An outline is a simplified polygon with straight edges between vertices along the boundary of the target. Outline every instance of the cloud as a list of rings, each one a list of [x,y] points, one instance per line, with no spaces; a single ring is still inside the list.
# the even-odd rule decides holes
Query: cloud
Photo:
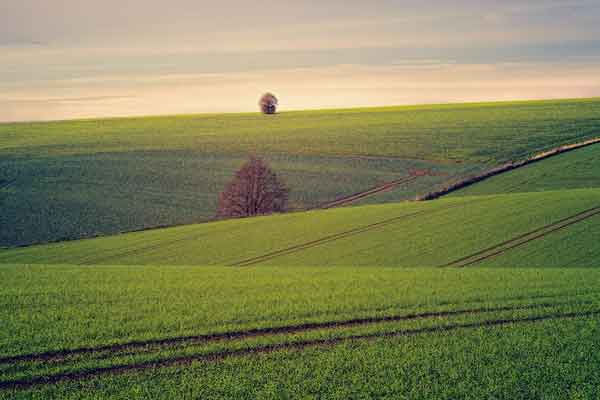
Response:
[[[542,63],[450,64],[433,60],[424,60],[420,63],[391,66],[345,65],[311,68],[208,74],[162,74],[140,76],[135,79],[128,75],[122,76],[99,77],[95,80],[71,80],[55,81],[45,86],[8,88],[3,91],[4,95],[0,102],[0,120],[35,120],[111,116],[211,112],[256,111],[257,97],[265,91],[274,91],[280,99],[282,110],[319,108],[479,101],[600,96],[600,60],[587,60],[582,63]]]

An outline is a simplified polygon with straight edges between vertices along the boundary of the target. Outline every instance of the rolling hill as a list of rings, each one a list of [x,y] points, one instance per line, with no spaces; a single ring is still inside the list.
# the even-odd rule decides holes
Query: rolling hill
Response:
[[[429,170],[433,173],[363,200],[360,204],[392,202],[413,198],[452,181],[509,160],[517,160],[564,143],[576,142],[597,136],[600,126],[600,99],[440,105],[293,112],[267,117],[257,114],[201,115],[32,123],[0,124],[0,248],[111,234],[148,228],[210,221],[215,215],[217,196],[234,172],[251,153],[265,157],[292,188],[291,206],[296,209],[306,209],[386,183],[404,178],[414,169]]]
[[[502,252],[478,261],[477,265],[485,265],[498,256],[505,257],[518,250],[519,254],[545,246],[550,248],[567,237],[580,248],[590,248],[589,252],[550,252],[540,259],[516,258],[506,266],[545,267],[549,256],[552,265],[576,263],[580,266],[588,266],[597,261],[596,233],[600,231],[600,189],[579,189],[561,191],[452,198],[426,202],[410,202],[373,206],[353,207],[219,222],[139,232],[109,237],[37,246],[0,252],[0,263],[24,263],[91,265],[207,265],[240,266],[253,265],[304,266],[387,266],[408,267],[443,266],[483,251],[493,252],[497,245]]]
[[[309,398],[316,395],[344,399],[361,394],[378,398],[595,398],[599,394],[600,304],[600,190],[596,177],[599,145],[592,145],[490,178],[438,200],[367,205],[189,225],[71,241],[0,250],[0,323],[0,398],[251,398],[270,397]],[[500,151],[494,161],[472,161],[492,164],[511,156]],[[483,136],[469,138],[473,143],[497,140]],[[542,140],[530,149],[545,147]],[[495,109],[500,105],[473,105]]]

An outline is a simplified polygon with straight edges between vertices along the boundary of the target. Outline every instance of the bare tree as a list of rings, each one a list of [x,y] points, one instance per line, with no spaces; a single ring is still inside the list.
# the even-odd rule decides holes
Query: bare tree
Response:
[[[271,169],[267,163],[259,158],[251,157],[236,173],[232,180],[220,195],[217,216],[222,217],[243,217],[268,214],[285,211],[287,205],[289,190]]]
[[[271,93],[266,93],[261,97],[259,101],[259,105],[261,110],[264,114],[275,114],[277,109],[278,103],[278,99]]]

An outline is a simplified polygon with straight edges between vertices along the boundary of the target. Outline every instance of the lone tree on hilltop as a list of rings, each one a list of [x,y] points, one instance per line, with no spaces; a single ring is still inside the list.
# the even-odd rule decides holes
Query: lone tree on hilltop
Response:
[[[270,115],[271,114],[275,114],[277,109],[278,103],[278,99],[271,93],[266,93],[260,98],[259,103],[260,108],[263,113],[266,114]]]
[[[287,205],[289,190],[271,169],[267,163],[259,158],[251,157],[237,172],[220,196],[217,214],[220,217],[244,217],[268,214],[285,211]]]

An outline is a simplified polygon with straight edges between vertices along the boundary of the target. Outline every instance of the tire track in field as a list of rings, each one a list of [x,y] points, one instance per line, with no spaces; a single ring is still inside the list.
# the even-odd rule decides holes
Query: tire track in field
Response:
[[[271,327],[250,329],[209,334],[184,336],[171,338],[134,341],[120,344],[85,347],[69,350],[62,350],[12,356],[0,358],[0,364],[9,364],[17,362],[38,361],[50,361],[63,360],[69,357],[106,352],[116,354],[124,351],[145,350],[151,347],[171,347],[181,345],[189,345],[250,338],[307,332],[314,330],[353,327],[388,322],[395,322],[464,315],[474,315],[484,313],[535,309],[576,304],[592,304],[594,300],[584,300],[576,302],[568,301],[556,302],[550,302],[491,307],[477,307],[455,310],[435,311],[374,317],[355,318],[351,319],[309,323]],[[579,295],[572,295],[568,297],[588,296],[589,292]]]
[[[380,185],[364,191],[323,203],[315,207],[314,209],[328,209],[352,203],[356,201],[382,192],[386,192],[395,189],[399,186],[412,182],[424,176],[439,176],[445,174],[433,172],[429,169],[414,169],[409,171],[409,175],[397,180]]]
[[[346,196],[317,206],[315,209],[327,209],[351,203],[361,199],[367,197],[394,189],[398,186],[415,181],[419,176],[410,176],[404,178],[381,185],[362,192],[356,193],[352,195]]]
[[[466,267],[497,256],[502,254],[508,251],[544,237],[554,232],[586,220],[600,214],[600,205],[581,212],[523,234],[501,243],[449,263],[440,267]]]
[[[278,257],[295,253],[324,244],[378,229],[382,227],[396,223],[399,221],[422,215],[430,215],[441,211],[445,211],[454,208],[466,207],[473,204],[492,200],[490,198],[474,200],[457,204],[453,204],[431,210],[422,210],[390,218],[374,223],[340,232],[307,242],[296,245],[290,246],[286,248],[269,253],[239,261],[228,265],[234,267],[243,267],[252,265],[273,259]]]
[[[28,379],[23,379],[0,381],[0,389],[25,389],[41,385],[56,384],[69,381],[79,381],[107,375],[113,375],[131,372],[138,372],[153,369],[180,366],[187,366],[197,362],[217,362],[236,357],[252,356],[271,353],[278,351],[300,351],[314,347],[330,347],[344,342],[353,341],[377,340],[386,338],[409,337],[426,334],[440,334],[465,329],[489,328],[510,325],[526,324],[554,320],[563,320],[579,318],[594,317],[600,315],[600,309],[581,312],[555,313],[518,318],[495,319],[476,322],[441,326],[410,329],[391,332],[352,335],[338,338],[320,339],[313,339],[294,342],[273,344],[250,348],[220,351],[201,355],[176,357],[160,360],[149,361],[132,364],[95,368],[77,372],[62,373]]]

